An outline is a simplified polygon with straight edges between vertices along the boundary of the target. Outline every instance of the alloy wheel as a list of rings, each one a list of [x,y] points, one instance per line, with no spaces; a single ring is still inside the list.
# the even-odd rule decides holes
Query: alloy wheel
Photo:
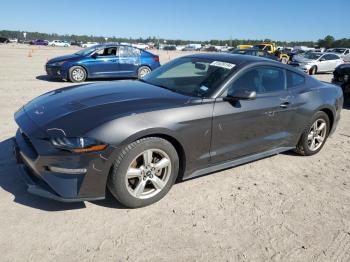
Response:
[[[310,128],[309,133],[307,138],[308,146],[311,151],[315,151],[319,149],[323,144],[326,138],[327,132],[327,125],[325,120],[323,119],[317,119]]]
[[[72,73],[72,78],[76,81],[82,81],[84,78],[85,74],[83,70],[79,68],[77,68],[73,70]]]
[[[148,68],[143,68],[141,69],[139,74],[140,78],[142,78],[146,75],[152,71]]]
[[[159,193],[166,185],[170,177],[171,173],[171,162],[169,156],[163,151],[159,149],[148,149],[137,156],[133,160],[129,166],[125,176],[125,180],[127,188],[130,194],[134,197],[140,199],[147,199],[153,197]]]

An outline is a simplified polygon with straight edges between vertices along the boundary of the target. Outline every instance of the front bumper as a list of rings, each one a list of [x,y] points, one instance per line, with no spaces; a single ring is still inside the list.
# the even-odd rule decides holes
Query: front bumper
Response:
[[[48,64],[45,65],[45,70],[48,76],[52,78],[60,79],[65,80],[67,79],[67,72],[60,66],[55,66]]]
[[[86,153],[74,153],[58,149],[53,146],[50,141],[43,139],[45,135],[28,116],[22,108],[16,113],[15,118],[17,123],[20,127],[16,134],[14,141],[14,152],[18,163],[18,167],[28,186],[28,191],[34,194],[53,199],[68,202],[102,199],[105,198],[106,185],[110,169],[113,163],[114,157],[111,155],[116,152],[116,148],[107,146],[106,150]],[[77,173],[61,173],[68,169],[71,170],[85,170]]]

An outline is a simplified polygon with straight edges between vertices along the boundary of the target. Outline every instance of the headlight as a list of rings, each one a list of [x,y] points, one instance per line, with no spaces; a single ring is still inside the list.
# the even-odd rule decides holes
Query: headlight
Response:
[[[52,137],[51,142],[54,146],[58,148],[67,150],[78,153],[97,151],[104,150],[107,146],[108,145],[94,139],[81,137],[75,138],[59,137],[57,138],[53,138]]]
[[[54,66],[59,66],[63,65],[66,61],[61,61],[59,62],[52,63],[49,65]]]

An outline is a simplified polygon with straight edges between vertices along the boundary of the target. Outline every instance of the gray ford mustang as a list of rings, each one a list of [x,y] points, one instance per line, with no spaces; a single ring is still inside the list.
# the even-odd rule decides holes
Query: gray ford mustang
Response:
[[[104,199],[107,187],[115,198],[128,207],[140,207],[156,202],[166,195],[176,180],[188,179],[290,150],[308,156],[319,152],[324,145],[328,136],[336,129],[343,102],[343,95],[340,87],[319,81],[290,66],[258,57],[227,54],[197,54],[176,59],[154,71],[140,80],[130,80],[68,87],[49,92],[34,99],[15,113],[15,119],[19,127],[15,139],[15,152],[21,172],[25,178],[30,193],[61,201],[80,201]]]

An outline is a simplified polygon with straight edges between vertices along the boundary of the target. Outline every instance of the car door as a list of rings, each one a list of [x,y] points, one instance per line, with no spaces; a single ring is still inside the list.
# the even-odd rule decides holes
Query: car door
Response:
[[[106,47],[108,48],[101,49],[93,53],[88,60],[88,61],[85,62],[89,70],[89,72],[90,76],[95,77],[113,77],[117,75],[119,71],[119,62],[117,54],[117,47]]]
[[[248,69],[235,78],[221,97],[217,98],[213,112],[212,138],[211,149],[211,158],[213,162],[221,162],[277,148],[288,146],[290,142],[290,136],[289,127],[292,115],[290,108],[290,93],[286,87],[286,83],[285,70],[277,67],[269,66],[260,66]],[[231,102],[225,101],[224,97],[238,89],[257,92],[257,96],[255,100],[239,100],[235,102]]]
[[[325,54],[319,58],[317,65],[317,71],[320,72],[326,72],[331,70],[330,68],[332,67],[329,54]]]
[[[141,50],[138,49],[130,46],[119,46],[118,50],[118,54],[119,66],[120,69],[118,73],[119,76],[125,76],[125,77],[137,75],[137,71],[139,67],[141,62],[140,59],[141,54]]]

